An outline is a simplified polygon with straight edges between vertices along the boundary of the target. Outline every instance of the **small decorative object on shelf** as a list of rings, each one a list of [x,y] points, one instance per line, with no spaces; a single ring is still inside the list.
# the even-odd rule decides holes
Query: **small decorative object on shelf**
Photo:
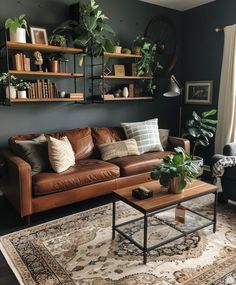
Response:
[[[114,64],[114,72],[115,76],[122,77],[126,76],[125,75],[125,67],[124,65],[120,65]]]
[[[66,94],[66,92],[64,91],[59,91],[59,97],[61,98],[65,98]]]
[[[107,76],[111,74],[112,73],[109,67],[107,65],[104,69],[103,74],[105,76]]]
[[[5,28],[10,30],[10,41],[15,42],[22,43],[26,43],[26,31],[28,34],[28,27],[27,22],[25,19],[26,14],[23,14],[18,17],[10,18],[5,21]]]
[[[126,48],[122,48],[122,53],[125,54],[131,54],[132,53],[131,49]]]
[[[120,45],[120,41],[118,40],[114,42],[114,53],[119,53],[117,54],[121,53],[122,49],[122,46]]]
[[[27,97],[27,90],[31,87],[31,83],[30,82],[26,82],[26,81],[21,80],[16,84],[17,92],[17,98],[22,99],[26,99]]]
[[[48,45],[48,42],[47,33],[46,29],[42,28],[34,27],[30,27],[30,31],[32,43],[33,44]]]
[[[123,96],[124,98],[128,98],[129,96],[129,92],[127,87],[124,87],[123,90]]]
[[[42,72],[43,71],[42,68],[43,62],[43,58],[41,52],[37,51],[34,52],[35,62],[34,60],[35,65],[39,66],[38,67],[38,71]]]

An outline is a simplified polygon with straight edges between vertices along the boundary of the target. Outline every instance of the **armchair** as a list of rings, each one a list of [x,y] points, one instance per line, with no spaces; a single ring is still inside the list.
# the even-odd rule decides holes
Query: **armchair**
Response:
[[[220,200],[226,202],[230,200],[236,201],[236,162],[235,164],[236,158],[236,143],[230,143],[226,145],[225,144],[223,151],[223,155],[217,154],[214,155],[211,160],[211,171],[213,171],[213,167],[215,163],[224,158],[231,157],[231,165],[230,167],[224,166],[224,172],[223,176],[221,176],[222,193],[220,196]]]

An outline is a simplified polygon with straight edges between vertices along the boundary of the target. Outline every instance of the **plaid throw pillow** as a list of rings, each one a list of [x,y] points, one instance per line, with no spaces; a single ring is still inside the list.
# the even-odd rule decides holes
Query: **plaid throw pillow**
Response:
[[[160,141],[158,127],[158,119],[151,119],[153,120],[148,120],[143,122],[129,123],[122,123],[121,125],[123,128],[128,139],[135,139],[137,143],[139,151],[141,154],[146,152],[157,151],[163,151],[163,148]]]

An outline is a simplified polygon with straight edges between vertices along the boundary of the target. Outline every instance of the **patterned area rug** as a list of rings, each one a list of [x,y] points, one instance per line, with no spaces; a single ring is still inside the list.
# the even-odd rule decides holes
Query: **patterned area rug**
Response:
[[[90,210],[4,236],[0,238],[2,253],[21,284],[28,285],[38,284],[43,285],[142,285],[175,285],[179,284],[192,285],[210,285],[236,284],[236,205],[225,205],[224,208],[219,208],[217,232],[213,235],[212,226],[163,246],[150,252],[147,265],[142,265],[142,255],[139,249],[117,234],[115,241],[111,240],[111,204]],[[160,219],[173,221],[174,211],[170,210],[150,219],[148,237],[149,244],[171,237],[176,234],[174,229],[164,225]],[[212,202],[213,194],[203,198],[193,200],[191,206],[195,205],[195,210],[211,216],[213,207]],[[135,217],[139,214],[127,205],[120,202],[117,205],[117,216],[119,223]],[[137,222],[124,230],[137,240],[142,240],[143,224]],[[187,219],[188,225],[192,226],[196,223],[201,223],[202,219],[194,220],[190,215]]]

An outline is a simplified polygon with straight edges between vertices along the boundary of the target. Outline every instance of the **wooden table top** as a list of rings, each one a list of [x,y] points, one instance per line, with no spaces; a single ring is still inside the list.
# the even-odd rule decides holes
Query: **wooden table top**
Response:
[[[153,181],[124,188],[113,191],[114,196],[126,203],[130,205],[140,211],[144,213],[149,213],[161,209],[196,198],[202,196],[212,193],[214,193],[217,191],[217,187],[215,185],[209,184],[199,180],[193,180],[193,182],[185,187],[184,191],[180,194],[169,194],[167,188],[160,185],[159,181]],[[132,196],[132,190],[142,185],[148,189],[153,190],[153,197],[142,200],[140,200]]]

